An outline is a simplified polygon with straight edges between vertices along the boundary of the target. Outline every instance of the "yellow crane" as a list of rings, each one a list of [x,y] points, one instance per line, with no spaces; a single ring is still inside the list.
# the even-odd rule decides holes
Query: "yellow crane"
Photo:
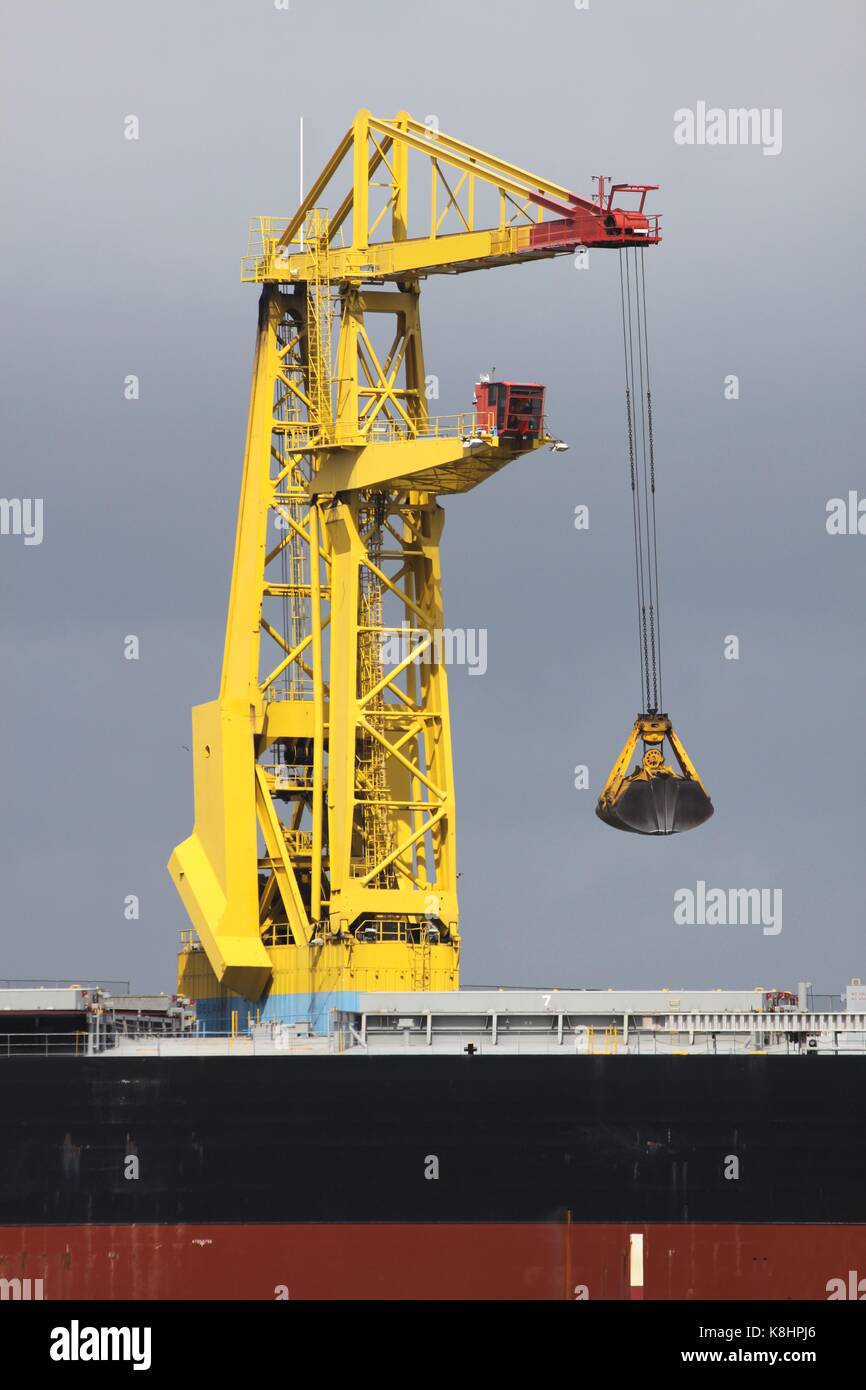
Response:
[[[414,120],[406,113],[384,119],[361,110],[294,216],[255,219],[241,280],[262,285],[222,675],[218,698],[193,710],[195,829],[171,856],[169,869],[194,927],[180,954],[179,988],[198,999],[200,1014],[220,1025],[247,1000],[284,1019],[315,1016],[365,989],[455,989],[458,983],[459,931],[452,757],[441,588],[442,497],[471,489],[523,454],[553,443],[543,421],[544,392],[537,383],[478,383],[475,411],[448,417],[430,415],[419,311],[420,284],[428,276],[521,263],[596,248],[642,248],[660,240],[657,218],[643,211],[649,185],[608,185],[602,177],[589,199]],[[616,205],[621,192],[636,195],[636,210]]]

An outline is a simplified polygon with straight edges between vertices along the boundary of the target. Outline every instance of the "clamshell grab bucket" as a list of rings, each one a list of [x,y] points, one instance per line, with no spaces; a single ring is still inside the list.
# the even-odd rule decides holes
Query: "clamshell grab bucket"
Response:
[[[694,767],[665,714],[639,716],[601,794],[596,809],[597,817],[614,828],[638,834],[665,835],[683,832],[697,827],[714,815],[712,803]],[[629,776],[625,773],[640,741],[645,747],[642,759]],[[680,772],[665,762],[663,747],[665,739],[669,741]]]

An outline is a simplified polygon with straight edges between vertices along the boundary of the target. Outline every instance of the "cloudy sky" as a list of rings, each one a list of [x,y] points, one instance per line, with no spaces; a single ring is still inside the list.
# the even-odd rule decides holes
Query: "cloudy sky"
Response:
[[[0,666],[0,977],[127,978],[139,989],[172,989],[176,938],[186,919],[164,864],[192,823],[189,708],[217,692],[247,404],[257,293],[237,280],[250,215],[292,212],[298,197],[298,119],[303,116],[307,178],[317,171],[359,107],[437,117],[441,129],[586,194],[596,173],[658,185],[665,241],[646,256],[658,470],[666,704],[716,803],[715,819],[691,834],[660,841],[614,833],[593,816],[595,797],[638,709],[616,255],[595,252],[587,274],[566,259],[427,283],[424,292],[426,367],[440,377],[443,414],[467,408],[479,370],[548,384],[551,425],[572,447],[521,461],[472,494],[447,501],[444,559],[447,623],[488,629],[488,673],[452,673],[465,984],[794,987],[803,978],[826,992],[865,972],[862,731],[865,535],[827,535],[827,500],[866,490],[863,456],[861,178],[863,12],[855,1],[613,0],[478,3],[322,0],[149,0],[47,0],[7,12],[1,91],[4,110],[2,496],[44,499],[43,544],[0,535],[2,662]],[[673,894],[697,883],[782,890],[783,930],[675,925]],[[676,144],[674,112],[698,106],[781,110],[781,149]],[[575,765],[589,766],[592,790],[574,789]],[[140,661],[124,660],[125,635],[140,637]],[[125,895],[140,896],[140,920],[124,920]],[[141,380],[140,401],[123,399],[128,373]],[[576,505],[589,506],[589,530],[573,528]],[[139,117],[140,139],[123,138],[127,115]],[[727,375],[739,377],[739,400],[724,398]],[[729,635],[739,637],[739,661],[723,656]]]

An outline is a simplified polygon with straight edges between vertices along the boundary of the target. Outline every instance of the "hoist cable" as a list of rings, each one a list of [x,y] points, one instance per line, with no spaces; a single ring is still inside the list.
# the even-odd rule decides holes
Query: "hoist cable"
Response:
[[[641,458],[643,481],[643,526],[645,533],[646,580],[645,591],[648,595],[648,617],[649,627],[647,664],[651,673],[651,685],[649,709],[658,709],[658,689],[655,648],[655,605],[652,560],[652,546],[650,528],[648,457],[646,417],[644,406],[645,397],[644,364],[644,325],[642,321],[642,308],[637,269],[637,250],[633,254],[636,338],[639,391],[639,397],[641,405]],[[645,613],[644,622],[646,626],[647,617]]]
[[[649,652],[649,665],[651,672],[651,691],[649,705],[650,710],[658,710],[658,685],[655,634],[656,597],[654,586],[653,545],[650,517],[650,484],[648,460],[647,422],[644,406],[646,395],[645,370],[645,315],[639,285],[637,254],[636,249],[633,254],[633,262],[638,371],[641,408],[641,457],[643,480],[643,526],[645,534],[646,579],[645,590],[648,594]]]
[[[623,258],[621,254],[620,260],[621,304],[625,374],[625,389],[629,459],[629,477],[632,496],[633,530],[638,618],[639,664],[641,680],[641,710],[647,707],[648,674],[645,637],[642,621],[644,611],[643,590],[643,572],[637,472],[635,464],[634,416],[629,367],[629,348],[631,337],[631,315],[630,294],[623,279]],[[628,329],[626,322],[626,305],[628,305]],[[626,261],[626,278],[629,271]]]
[[[639,267],[635,248],[633,270],[628,259],[628,248],[620,254],[621,313],[622,318],[630,483],[632,494],[633,527],[643,712],[657,712],[661,707],[661,642],[659,612],[658,558],[655,498],[656,485],[643,250]],[[640,405],[640,431],[637,426],[638,401]]]
[[[639,453],[640,437],[638,433],[636,413],[639,397],[635,380],[635,341],[640,337],[639,326],[635,326],[639,305],[635,287],[634,306],[632,300],[632,285],[630,268],[626,251],[625,270],[627,337],[626,383],[630,407],[630,426],[634,461],[633,478],[633,501],[636,514],[637,546],[637,561],[639,573],[639,621],[641,637],[644,690],[644,711],[650,707],[651,680],[647,620],[647,595],[649,587],[644,549],[644,515],[645,507],[641,489],[641,473]],[[643,423],[642,399],[641,414]]]
[[[642,296],[646,370],[646,397],[651,489],[652,539],[656,617],[656,635],[659,707],[663,709],[660,606],[656,512],[656,491],[654,442],[647,323],[644,250],[640,250],[641,288]]]

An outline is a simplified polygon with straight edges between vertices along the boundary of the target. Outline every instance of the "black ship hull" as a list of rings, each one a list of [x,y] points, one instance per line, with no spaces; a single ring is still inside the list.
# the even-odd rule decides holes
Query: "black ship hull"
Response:
[[[850,1297],[866,1268],[866,1057],[416,1056],[364,1057],[129,1057],[6,1059],[0,1069],[0,1277],[40,1280],[46,1296],[271,1297],[284,1286],[292,1297],[376,1297]]]

